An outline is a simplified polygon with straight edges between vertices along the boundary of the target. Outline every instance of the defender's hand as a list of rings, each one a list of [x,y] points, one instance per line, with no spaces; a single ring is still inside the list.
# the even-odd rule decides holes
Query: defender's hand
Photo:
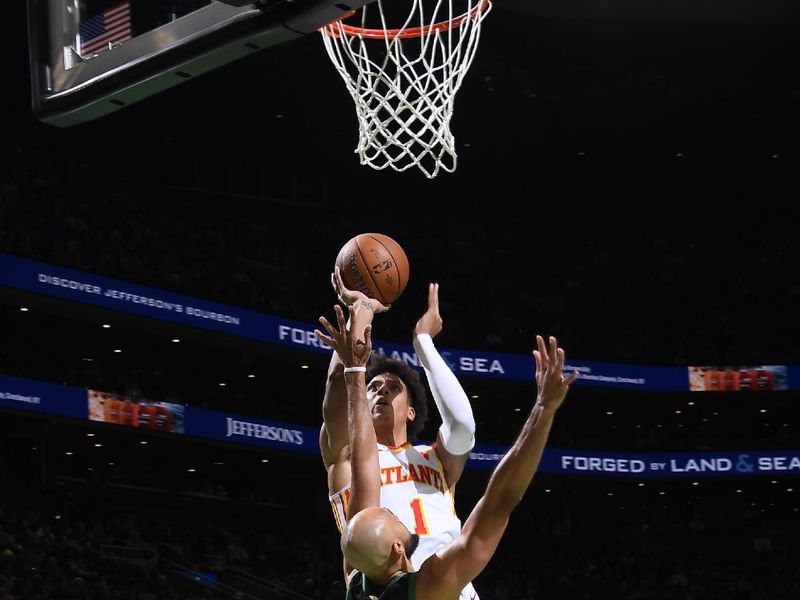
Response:
[[[538,350],[532,351],[536,364],[535,378],[537,383],[538,393],[537,402],[546,410],[556,410],[562,404],[572,382],[578,377],[579,373],[575,371],[564,378],[563,371],[565,356],[564,350],[557,345],[557,339],[553,336],[549,336],[549,350],[542,336],[537,335],[537,342]]]
[[[334,309],[337,319],[338,329],[331,324],[324,316],[319,317],[320,322],[330,334],[330,336],[324,334],[316,328],[314,332],[320,340],[332,347],[338,354],[346,367],[361,366],[366,366],[372,350],[371,333],[371,324],[364,329],[364,339],[359,339],[351,335],[346,325],[344,314],[341,306],[335,304]],[[348,306],[350,320],[354,314],[354,306]]]

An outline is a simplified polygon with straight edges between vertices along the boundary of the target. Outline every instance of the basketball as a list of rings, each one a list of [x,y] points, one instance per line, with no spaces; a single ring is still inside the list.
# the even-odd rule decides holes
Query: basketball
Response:
[[[375,298],[383,304],[390,304],[396,301],[404,291],[409,279],[409,264],[405,251],[395,240],[386,235],[378,233],[364,233],[351,238],[339,251],[336,262],[345,285],[348,289],[360,291],[370,298]]]

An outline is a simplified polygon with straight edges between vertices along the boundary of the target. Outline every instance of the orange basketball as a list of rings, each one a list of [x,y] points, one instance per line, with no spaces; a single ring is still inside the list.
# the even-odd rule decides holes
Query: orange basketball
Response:
[[[397,300],[405,289],[409,279],[409,263],[404,250],[397,242],[390,237],[379,233],[364,233],[351,238],[339,251],[336,262],[345,285],[349,289],[360,291],[369,297],[377,299],[383,304],[390,304]]]

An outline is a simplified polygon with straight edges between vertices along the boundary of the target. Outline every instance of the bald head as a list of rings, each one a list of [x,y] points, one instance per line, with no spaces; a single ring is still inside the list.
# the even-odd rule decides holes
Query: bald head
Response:
[[[382,507],[369,507],[361,511],[349,520],[341,538],[341,549],[346,560],[356,569],[360,571],[371,580],[377,583],[387,583],[398,571],[412,571],[410,557],[418,542],[418,536],[412,535],[393,513]]]

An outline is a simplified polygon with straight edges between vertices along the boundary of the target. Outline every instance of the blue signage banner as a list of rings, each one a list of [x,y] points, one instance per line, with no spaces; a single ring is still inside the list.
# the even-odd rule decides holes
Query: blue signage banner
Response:
[[[623,478],[686,478],[772,476],[800,476],[800,450],[771,451],[706,452],[657,454],[653,453],[619,453],[549,448],[545,449],[538,472],[562,475]],[[502,446],[478,445],[473,451],[468,462],[468,468],[493,469],[508,449]]]
[[[13,288],[140,315],[319,354],[330,354],[330,348],[318,340],[314,333],[315,325],[213,302],[0,253],[0,286]],[[565,369],[580,371],[580,376],[574,385],[583,386],[652,391],[720,391],[744,389],[774,390],[785,389],[800,389],[800,366],[777,366],[730,371],[707,367],[644,366],[571,359]],[[441,353],[453,371],[459,376],[526,381],[533,381],[534,365],[532,356],[440,348]],[[422,369],[411,344],[397,344],[375,338],[372,343],[377,351],[404,360],[415,368]],[[762,372],[773,378],[760,383],[757,377],[747,375]],[[746,388],[740,380],[750,382]]]
[[[198,408],[186,407],[184,417],[185,433],[191,436],[220,441],[269,448],[282,451],[314,455],[319,455],[319,429],[289,424]]]
[[[796,389],[800,388],[800,365],[789,365],[786,370],[787,374],[787,389]]]
[[[61,416],[115,424],[122,427],[137,427],[214,441],[262,447],[280,451],[315,456],[319,455],[318,438],[320,429],[193,407],[183,407],[179,412],[176,405],[147,402],[137,404],[140,414],[147,408],[150,412],[146,419],[134,417],[134,402],[102,391],[47,383],[0,375],[0,408],[48,413]],[[636,478],[676,478],[772,476],[800,476],[800,450],[678,453],[628,453],[548,448],[544,452],[539,471],[550,474],[593,477]],[[474,449],[466,466],[471,469],[493,469],[508,450],[508,446],[479,444]],[[130,404],[130,416],[126,418],[126,404]],[[162,420],[157,409],[165,409]]]
[[[251,337],[249,332],[255,330],[263,333],[255,338],[262,340],[264,332],[274,330],[279,319],[264,314],[198,299],[153,288],[3,254],[0,254],[0,285],[135,314],[244,337]]]
[[[85,389],[41,382],[25,379],[0,375],[0,407],[53,414],[76,418],[88,418],[87,398]]]

